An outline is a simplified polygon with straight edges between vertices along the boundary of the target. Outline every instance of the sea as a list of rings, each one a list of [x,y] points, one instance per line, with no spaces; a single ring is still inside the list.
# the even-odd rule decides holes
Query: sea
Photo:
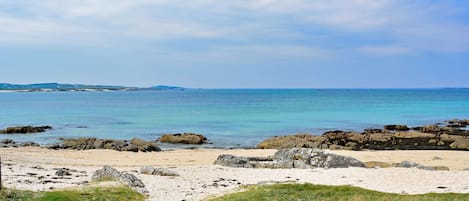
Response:
[[[0,135],[0,139],[12,139],[19,142],[32,141],[42,144],[56,143],[60,137],[70,138],[87,137],[122,139],[141,138],[147,140],[155,140],[163,134],[188,132],[204,134],[209,140],[209,144],[202,146],[227,148],[242,147],[252,147],[268,137],[301,133],[309,133],[319,135],[328,130],[360,131],[366,128],[381,128],[386,124],[406,124],[410,126],[430,124],[456,118],[469,119],[469,89],[186,89],[184,90],[134,91],[85,92],[10,92],[0,93],[0,130],[9,126],[26,125],[51,125],[54,129],[44,133],[28,134]]]

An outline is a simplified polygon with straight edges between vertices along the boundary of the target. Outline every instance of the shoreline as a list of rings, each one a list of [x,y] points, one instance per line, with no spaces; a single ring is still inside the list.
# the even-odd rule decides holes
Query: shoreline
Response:
[[[325,150],[329,152],[352,157],[362,161],[400,162],[404,160],[408,160],[426,165],[445,165],[449,167],[450,171],[423,170],[415,168],[357,168],[275,169],[253,168],[232,168],[212,164],[220,154],[230,154],[244,156],[269,156],[277,151],[273,149],[189,149],[167,150],[159,152],[122,152],[111,150],[53,150],[36,147],[21,147],[19,148],[0,148],[3,166],[4,183],[7,188],[14,188],[37,191],[48,191],[65,188],[74,188],[88,185],[94,171],[101,168],[105,165],[109,165],[121,171],[125,171],[135,175],[143,181],[149,191],[149,200],[201,200],[211,196],[224,194],[235,191],[243,185],[258,185],[289,182],[294,183],[306,183],[332,185],[350,185],[378,191],[404,194],[441,193],[450,192],[469,193],[469,171],[462,171],[469,167],[469,152],[463,151],[431,151],[425,150],[407,151],[367,151]],[[180,176],[170,177],[140,174],[139,169],[145,165],[164,168],[177,172]],[[59,168],[68,168],[74,171],[71,176],[57,177],[54,173]],[[434,156],[438,156],[439,160],[434,160]]]

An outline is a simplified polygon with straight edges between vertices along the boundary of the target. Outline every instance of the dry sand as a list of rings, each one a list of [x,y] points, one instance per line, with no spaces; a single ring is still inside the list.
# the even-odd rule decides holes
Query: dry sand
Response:
[[[392,163],[407,160],[427,165],[441,165],[450,167],[450,171],[431,171],[412,168],[386,168],[376,169],[354,168],[332,169],[252,169],[223,167],[212,164],[219,154],[231,154],[243,156],[270,156],[277,150],[237,149],[233,150],[213,149],[180,150],[146,153],[120,152],[109,150],[90,150],[84,151],[62,150],[51,150],[40,148],[29,147],[27,148],[4,148],[0,149],[3,165],[3,175],[4,184],[8,187],[33,190],[48,190],[87,185],[86,181],[90,181],[92,173],[104,165],[110,165],[121,171],[128,171],[141,178],[149,191],[149,200],[199,200],[212,196],[234,191],[241,185],[250,184],[262,184],[280,182],[291,182],[336,185],[351,185],[386,192],[415,194],[433,192],[450,192],[469,193],[469,171],[461,171],[469,166],[469,152],[459,151],[330,151],[337,154],[351,156],[363,161],[378,161]],[[165,167],[180,173],[179,177],[167,177],[139,174],[138,171],[142,165],[150,165],[156,167]],[[56,177],[54,168],[69,168],[75,170],[71,176]],[[434,156],[438,156],[441,160],[433,160]]]

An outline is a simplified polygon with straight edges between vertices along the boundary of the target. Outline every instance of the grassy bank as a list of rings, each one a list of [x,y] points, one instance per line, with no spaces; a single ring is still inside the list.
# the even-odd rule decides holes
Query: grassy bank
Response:
[[[0,200],[3,201],[143,201],[146,197],[129,188],[125,187],[94,187],[92,188],[81,189],[75,190],[66,190],[47,192],[37,192],[17,190],[7,189],[0,191]]]
[[[371,201],[369,200],[378,201],[465,201],[469,200],[469,194],[457,194],[453,193],[439,194],[405,195],[385,193],[348,186],[330,186],[306,184],[279,184],[275,185],[247,187],[246,191],[230,194],[210,200],[213,201],[287,201],[293,200],[298,201]]]

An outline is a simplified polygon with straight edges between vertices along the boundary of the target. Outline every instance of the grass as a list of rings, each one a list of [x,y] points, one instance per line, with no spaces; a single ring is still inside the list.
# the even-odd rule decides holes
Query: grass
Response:
[[[37,192],[17,190],[7,189],[0,191],[0,200],[3,201],[141,201],[145,200],[145,196],[129,188],[125,187],[94,187],[90,188],[75,190],[65,190],[46,192]]]
[[[459,194],[451,193],[439,194],[435,193],[415,195],[406,195],[386,193],[363,189],[358,187],[346,186],[330,186],[306,184],[275,184],[277,185],[263,186],[251,186],[246,188],[246,191],[225,195],[224,196],[212,199],[209,201],[469,201],[469,194]]]

